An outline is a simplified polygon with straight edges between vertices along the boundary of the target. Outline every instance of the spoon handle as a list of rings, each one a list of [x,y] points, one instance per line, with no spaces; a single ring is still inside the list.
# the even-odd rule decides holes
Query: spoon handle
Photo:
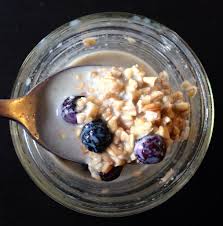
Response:
[[[39,140],[39,135],[37,131],[36,124],[36,118],[35,116],[36,112],[37,100],[36,96],[28,95],[30,96],[25,96],[20,98],[14,99],[6,99],[4,100],[0,99],[0,116],[2,116],[16,121],[20,123],[25,127],[36,140]]]
[[[3,99],[5,100],[0,99],[0,116],[6,117],[12,119],[16,120],[17,119],[17,115],[15,109],[16,111],[16,106],[19,101],[19,99]]]

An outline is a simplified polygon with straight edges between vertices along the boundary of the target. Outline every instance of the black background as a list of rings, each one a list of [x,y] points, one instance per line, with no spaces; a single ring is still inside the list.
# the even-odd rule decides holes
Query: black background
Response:
[[[136,0],[132,1],[114,0],[92,1],[88,0],[56,1],[0,0],[0,98],[9,98],[13,83],[20,66],[27,55],[38,42],[51,31],[68,21],[87,14],[106,11],[125,11],[144,15],[160,22],[174,30],[189,44],[198,56],[203,64],[209,77],[213,89],[216,108],[217,121],[221,104],[222,68],[222,59],[223,53],[221,33],[222,27],[222,8],[217,0],[177,1],[144,1]],[[75,225],[80,224],[93,226],[98,225],[134,225],[138,224],[159,225],[201,225],[210,220],[214,225],[220,218],[220,208],[222,201],[221,181],[222,177],[222,155],[221,144],[217,142],[220,137],[221,122],[216,122],[213,137],[205,159],[195,175],[185,187],[167,202],[152,210],[141,214],[129,217],[104,219],[83,215],[64,208],[49,198],[36,187],[23,169],[14,151],[9,132],[8,121],[0,118],[0,226],[7,225]]]

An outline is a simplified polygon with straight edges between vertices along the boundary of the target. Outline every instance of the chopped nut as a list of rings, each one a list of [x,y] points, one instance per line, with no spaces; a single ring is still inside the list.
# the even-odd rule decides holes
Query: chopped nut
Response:
[[[146,95],[150,94],[152,90],[151,87],[146,87],[139,89],[138,92],[140,95]]]
[[[166,88],[168,89],[163,89],[163,94],[166,95],[170,95],[172,91],[170,88]]]
[[[165,140],[167,147],[168,147],[172,145],[173,144],[173,140],[171,139],[167,139]],[[167,153],[169,150],[169,148],[167,148]]]
[[[131,101],[137,101],[137,100],[139,96],[140,95],[138,90],[134,90],[136,91],[128,92],[127,93],[127,99],[129,99]]]
[[[91,117],[86,117],[85,121],[84,122],[84,123],[88,123],[92,121],[94,120],[92,119],[96,119]]]
[[[152,103],[148,104],[144,106],[143,107],[143,111],[149,111],[147,110],[152,111],[160,111],[161,110],[161,106],[160,103]]]
[[[191,86],[187,91],[187,95],[190,97],[194,97],[197,93],[197,87],[195,86]]]
[[[80,75],[75,75],[75,79],[77,80],[80,80]]]
[[[105,162],[105,163],[101,168],[101,172],[105,174],[109,172],[113,167],[113,165],[108,163],[109,162]]]
[[[185,102],[177,102],[179,103],[175,103],[173,106],[173,110],[179,112],[183,112],[189,110],[190,107],[189,103]]]
[[[181,84],[181,88],[184,90],[186,90],[191,87],[191,83],[187,80],[186,80]]]
[[[172,119],[175,117],[175,114],[173,110],[173,105],[171,104],[169,104],[163,108],[163,114],[167,116]]]
[[[125,105],[122,109],[124,112],[125,110],[125,113],[123,113],[131,116],[136,116],[136,110],[135,106],[132,101],[128,101],[128,103],[127,101]]]
[[[163,92],[159,91],[153,91],[150,95],[150,100],[153,101],[158,101],[162,99],[164,95]]]
[[[134,148],[130,148],[132,147],[126,142],[124,144],[124,148],[125,152],[130,153],[132,153],[133,149]]]
[[[171,95],[172,101],[172,103],[174,103],[178,101],[183,101],[183,93],[179,91],[176,92],[175,92]]]
[[[160,126],[157,132],[155,133],[165,138],[166,139],[170,139],[169,131],[167,127],[165,126]]]
[[[93,88],[89,88],[86,90],[90,93],[94,93],[95,91],[95,89]]]
[[[87,99],[84,97],[82,97],[78,99],[76,103],[76,110],[79,112],[83,110],[87,102]]]
[[[76,128],[76,137],[80,137],[81,132],[81,128]]]
[[[130,156],[131,161],[135,161],[137,159],[134,153],[133,152]]]
[[[188,139],[188,138],[190,131],[190,127],[188,126],[187,125],[183,131],[182,130],[181,136],[182,140],[184,140]]]
[[[91,102],[97,105],[101,105],[102,104],[101,100],[98,99],[94,96],[88,96],[87,99],[87,101]]]
[[[135,138],[133,134],[130,134],[129,137],[129,144],[132,149],[134,148]]]
[[[99,107],[95,104],[89,101],[88,103],[87,101],[86,108],[85,112],[87,118],[88,117],[96,118],[97,115],[99,110]]]
[[[110,147],[105,150],[109,153],[110,156],[118,156],[123,154],[123,150],[117,147],[119,146],[112,144],[109,146]]]
[[[59,133],[59,135],[61,139],[65,139],[66,138],[66,134],[64,132],[60,132],[62,133]]]
[[[82,42],[85,47],[91,47],[95,45],[96,45],[96,38],[92,37],[90,38],[85,38]]]
[[[147,84],[151,87],[153,87],[157,78],[158,77],[144,77],[143,80],[143,82]]]
[[[130,44],[133,44],[137,41],[133,38],[129,37],[124,37]]]
[[[124,128],[120,127],[116,130],[115,135],[120,138],[121,136],[121,132],[122,134],[123,129]]]
[[[137,103],[137,112],[140,113],[143,111],[143,107],[142,100],[139,100]]]
[[[121,110],[123,105],[124,105],[124,101],[120,100],[114,100],[112,104],[113,108],[116,110],[120,111]]]
[[[99,94],[100,98],[100,99],[107,98],[105,99],[110,98],[114,95],[115,96],[123,90],[124,86],[124,84],[122,80],[118,79],[112,79],[104,76],[104,77],[99,76],[95,78],[94,79],[94,87],[98,94]]]
[[[166,91],[170,92],[168,95],[171,94],[171,87],[170,86],[168,82],[166,81],[161,81],[162,88],[165,92]]]
[[[120,140],[120,137],[119,137],[115,135],[114,138],[113,142],[115,143],[113,144],[119,144]]]
[[[185,126],[186,124],[186,122],[183,118],[179,117],[174,117],[172,123],[173,121],[173,126],[175,126],[182,130]]]
[[[150,122],[146,122],[142,119],[136,118],[134,122],[134,126],[131,127],[130,132],[130,133],[135,135],[138,139],[148,134],[153,130],[152,125],[152,123]]]
[[[128,142],[129,140],[129,135],[124,131],[123,130],[120,137],[121,141]]]
[[[91,72],[90,76],[93,78],[96,78],[94,77],[98,76],[98,72],[96,71],[92,71],[94,72]]]
[[[132,174],[133,177],[138,177],[142,175],[142,170],[136,170],[138,171],[134,171]]]
[[[131,79],[130,78],[126,89],[128,93],[129,92],[132,92],[136,90],[138,86],[138,84],[135,80]]]
[[[162,123],[165,127],[167,125],[172,121],[170,117],[166,116],[165,115],[162,119]]]
[[[165,82],[169,80],[169,76],[167,72],[165,70],[159,73],[159,77],[163,83],[165,80]]]
[[[118,126],[117,121],[117,116],[116,118],[115,116],[111,118],[108,122],[108,126],[112,132],[115,132],[117,130]]]
[[[141,97],[141,101],[143,105],[150,104],[151,102],[151,96],[149,95],[142,95]]]
[[[138,82],[140,83],[138,84],[142,84],[143,82],[143,78],[145,75],[145,71],[142,70],[142,68],[140,68],[137,64],[132,67],[132,68],[134,76],[134,79]]]
[[[106,109],[102,115],[102,116],[105,121],[109,121],[112,117],[112,111],[110,107],[106,108]]]
[[[118,78],[122,75],[122,71],[119,69],[115,67],[112,67],[112,68],[111,72],[114,77]]]
[[[83,89],[85,85],[83,84],[85,83],[81,82],[80,83],[78,87],[79,89]]]
[[[132,78],[133,74],[133,72],[132,68],[128,68],[124,70],[124,75],[127,80],[130,80],[128,79]]]
[[[80,124],[81,124],[85,121],[86,117],[85,113],[80,113],[76,114],[77,123]]]
[[[177,126],[173,126],[173,130],[172,131],[173,135],[175,135],[175,136],[180,134],[180,130]]]
[[[164,96],[162,100],[165,105],[166,106],[168,106],[171,102],[172,104],[172,98],[169,96]]]
[[[133,123],[133,117],[127,113],[126,114],[122,114],[121,116],[121,120],[124,126],[127,126],[125,127],[129,128],[133,125],[134,121]]]
[[[148,121],[153,122],[160,119],[160,113],[159,113],[152,111],[146,111],[145,113],[145,117]]]

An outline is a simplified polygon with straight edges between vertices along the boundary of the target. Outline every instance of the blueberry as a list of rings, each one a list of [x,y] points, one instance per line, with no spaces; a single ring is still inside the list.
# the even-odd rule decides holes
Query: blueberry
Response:
[[[134,152],[136,156],[139,161],[145,164],[153,164],[162,161],[165,156],[166,152],[166,145],[163,137],[162,137],[158,135],[149,135],[145,136],[136,142],[134,149]]]
[[[66,98],[62,104],[61,109],[61,115],[64,120],[69,123],[73,124],[77,124],[77,122],[76,113],[77,113],[75,109],[76,109],[76,101],[80,98],[84,96],[68,96],[70,97]]]
[[[101,178],[101,180],[106,181],[110,181],[114,180],[119,177],[123,168],[122,166],[116,166],[118,167],[113,167],[109,172],[105,174],[100,172],[99,174]]]
[[[109,129],[104,121],[100,119],[96,119],[84,125],[84,126],[81,133],[81,140],[88,150],[93,152],[100,153],[104,151],[112,142],[113,136]]]

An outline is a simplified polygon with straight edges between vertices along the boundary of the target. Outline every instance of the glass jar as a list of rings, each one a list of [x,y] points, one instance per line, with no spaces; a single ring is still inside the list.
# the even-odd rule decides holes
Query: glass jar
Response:
[[[162,203],[172,196],[186,184],[198,168],[207,150],[212,134],[214,119],[214,109],[212,91],[206,74],[198,58],[183,40],[174,32],[162,25],[145,17],[126,13],[100,13],[79,18],[60,27],[43,39],[28,55],[20,69],[12,94],[13,98],[25,95],[30,89],[50,75],[70,65],[74,59],[84,54],[102,50],[118,50],[134,54],[152,66],[154,70],[158,72],[165,70],[169,73],[171,83],[175,89],[180,89],[180,85],[184,80],[188,80],[199,88],[196,98],[186,100],[191,103],[190,128],[190,133],[187,141],[174,144],[171,152],[165,160],[159,164],[150,166],[146,165],[142,166],[130,165],[125,168],[122,174],[118,179],[111,182],[103,182],[92,179],[87,171],[83,169],[80,165],[63,160],[46,151],[31,138],[23,127],[14,122],[10,123],[11,133],[16,152],[23,166],[34,182],[47,194],[56,201],[69,208],[86,214],[111,217],[135,214],[152,208]],[[96,37],[97,44],[87,49],[82,43],[82,40],[89,37]],[[132,173],[137,166],[137,174]]]

